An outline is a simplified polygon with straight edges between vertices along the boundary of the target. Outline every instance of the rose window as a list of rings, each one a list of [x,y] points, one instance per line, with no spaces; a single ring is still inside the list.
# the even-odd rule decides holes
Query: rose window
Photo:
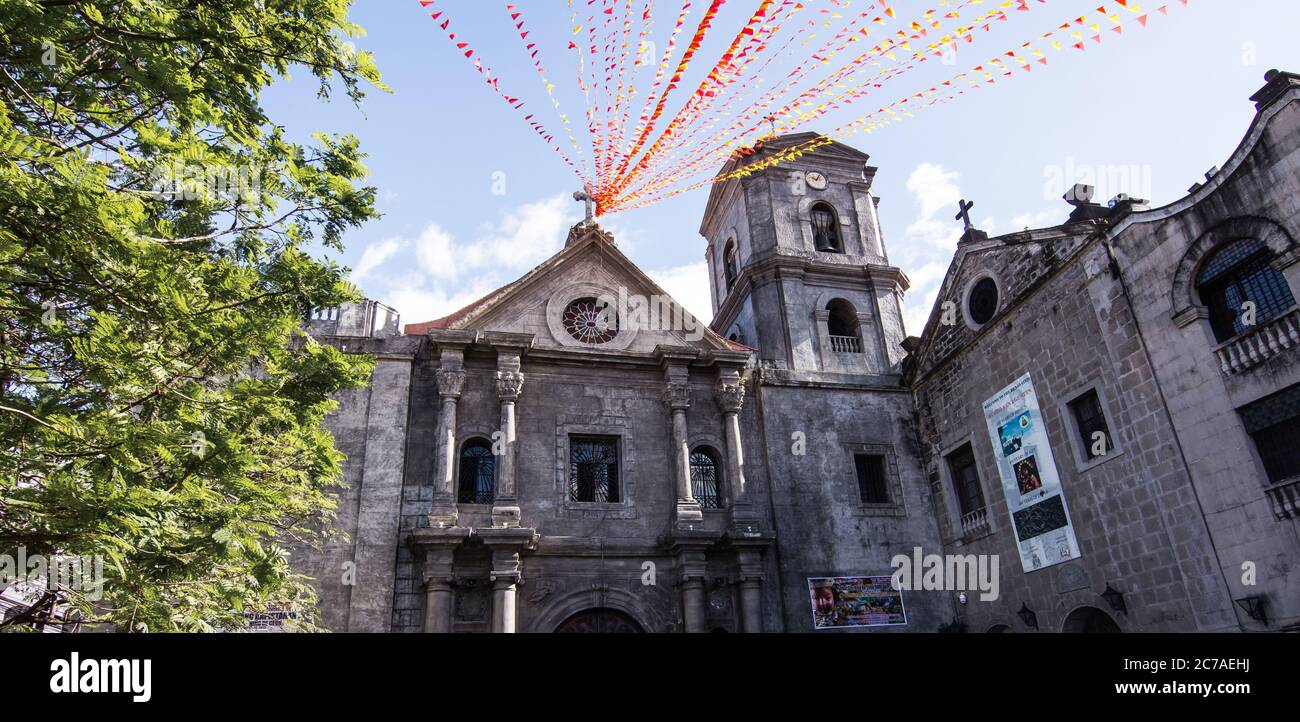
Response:
[[[607,343],[617,335],[617,321],[613,310],[608,304],[591,297],[575,299],[565,308],[562,319],[563,326],[573,338],[583,343],[595,345]]]

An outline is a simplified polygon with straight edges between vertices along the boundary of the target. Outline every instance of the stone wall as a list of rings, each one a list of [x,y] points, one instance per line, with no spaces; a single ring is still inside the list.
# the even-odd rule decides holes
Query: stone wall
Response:
[[[1294,296],[1300,299],[1300,264],[1296,264],[1300,224],[1300,81],[1281,78],[1277,83],[1281,97],[1262,109],[1243,146],[1203,188],[1169,207],[1131,215],[1111,235],[1117,261],[1181,443],[1182,453],[1196,483],[1196,500],[1207,519],[1219,556],[1212,574],[1227,579],[1232,599],[1260,595],[1267,598],[1269,626],[1241,615],[1244,629],[1259,630],[1300,623],[1300,536],[1296,518],[1276,517],[1266,490],[1270,485],[1239,412],[1245,405],[1300,383],[1300,349],[1292,347],[1245,371],[1225,372],[1214,350],[1220,346],[1199,308],[1194,286],[1195,262],[1220,244],[1246,237],[1260,239],[1273,248]],[[1245,564],[1256,569],[1256,585],[1243,584]]]

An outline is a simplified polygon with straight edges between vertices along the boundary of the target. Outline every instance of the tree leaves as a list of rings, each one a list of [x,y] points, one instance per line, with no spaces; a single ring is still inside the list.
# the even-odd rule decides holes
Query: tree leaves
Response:
[[[88,622],[106,621],[125,631],[239,629],[253,612],[290,610],[310,628],[314,598],[307,580],[291,571],[284,544],[316,542],[331,518],[342,458],[322,424],[338,391],[367,383],[372,362],[305,339],[298,330],[307,311],[356,297],[340,267],[313,257],[305,246],[315,240],[338,249],[347,230],[377,215],[357,139],[317,133],[310,146],[288,142],[258,103],[261,90],[294,67],[306,67],[326,90],[337,82],[359,103],[366,84],[385,90],[369,55],[344,44],[361,30],[346,19],[348,0],[233,0],[216,4],[171,0],[91,0],[46,6],[34,0],[0,3],[0,306],[0,552],[105,558],[104,600],[92,600],[83,590],[63,589],[61,600]]]

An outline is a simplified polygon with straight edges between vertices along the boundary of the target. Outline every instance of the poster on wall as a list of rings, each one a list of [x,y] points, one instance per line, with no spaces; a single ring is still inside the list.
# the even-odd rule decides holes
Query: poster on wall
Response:
[[[1012,520],[1023,570],[1027,573],[1078,558],[1080,552],[1060,483],[1042,415],[1030,376],[1026,374],[982,404],[995,455],[1002,488]]]
[[[808,578],[811,605],[813,613],[814,629],[825,629],[906,625],[906,619],[901,590],[893,588],[891,576],[870,576],[866,577],[834,577]]]

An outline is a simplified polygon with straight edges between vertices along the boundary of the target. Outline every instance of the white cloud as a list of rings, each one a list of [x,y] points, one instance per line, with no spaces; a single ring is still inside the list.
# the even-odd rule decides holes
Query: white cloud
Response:
[[[420,268],[435,278],[447,280],[456,278],[460,274],[463,267],[471,264],[466,261],[472,262],[455,243],[452,235],[431,221],[414,241],[414,248]]]
[[[908,272],[911,288],[904,300],[903,313],[906,331],[910,335],[919,336],[923,330],[937,296],[941,284],[949,264],[947,260],[934,260]]]
[[[399,238],[389,238],[376,243],[369,244],[364,250],[360,259],[351,274],[351,278],[354,282],[358,283],[377,267],[381,265],[399,251],[403,245]]]
[[[445,286],[436,286],[429,284],[427,276],[420,274],[409,274],[392,280],[379,296],[384,303],[398,310],[403,324],[423,322],[443,317],[482,297],[499,286],[495,282],[483,280],[469,287],[451,291]]]
[[[368,246],[363,252],[352,277],[354,281],[370,280],[364,289],[368,295],[397,309],[406,323],[426,321],[443,316],[512,281],[558,251],[563,244],[568,227],[577,221],[580,209],[562,194],[504,210],[494,222],[484,224],[469,242],[459,242],[453,234],[435,222],[430,222],[413,238],[391,238]],[[418,267],[419,273],[409,272]]]
[[[506,212],[500,220],[475,244],[483,249],[486,256],[484,263],[521,271],[530,269],[560,250],[570,226],[580,220],[577,208],[570,199],[561,194],[546,200],[527,204]]]
[[[949,171],[939,164],[921,163],[911,174],[906,183],[907,190],[913,193],[920,208],[918,219],[906,228],[906,235],[911,239],[919,240],[930,245],[952,249],[961,232],[942,215],[951,209],[955,209],[962,197],[958,183],[960,176],[956,171]]]
[[[517,273],[530,269],[559,250],[564,240],[567,229],[576,219],[572,208],[562,194],[546,200],[525,204],[505,211],[496,222],[484,225],[475,239],[467,243],[458,242],[436,223],[429,223],[414,242],[416,255],[421,269],[438,279],[452,279],[473,273],[503,271]]]
[[[907,179],[906,187],[914,196],[919,216],[905,230],[907,245],[893,254],[907,273],[912,285],[905,299],[903,308],[904,322],[909,335],[920,335],[936,300],[941,283],[950,263],[961,233],[961,226],[954,218],[958,204],[962,197],[959,184],[960,173],[946,169],[940,164],[920,163]],[[995,223],[991,217],[978,222],[984,229],[991,229]]]
[[[648,271],[647,274],[670,296],[703,324],[708,324],[712,318],[712,302],[709,285],[707,265],[704,260],[695,263],[664,269]]]
[[[959,173],[955,171],[948,171],[940,164],[922,163],[911,173],[906,183],[906,188],[916,196],[921,209],[921,216],[925,218],[933,217],[940,211],[955,206],[960,200]]]

